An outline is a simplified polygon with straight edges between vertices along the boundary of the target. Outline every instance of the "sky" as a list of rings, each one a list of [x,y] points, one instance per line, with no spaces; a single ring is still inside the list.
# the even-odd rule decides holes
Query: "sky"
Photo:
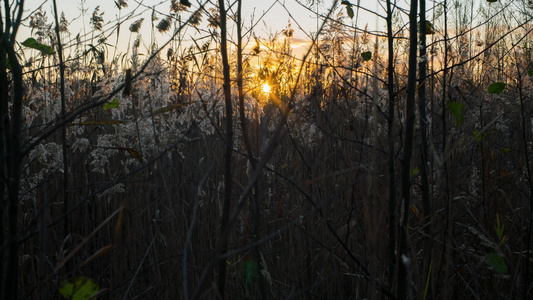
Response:
[[[120,39],[118,44],[119,52],[124,52],[131,38],[128,29],[130,24],[141,17],[145,18],[141,31],[144,46],[148,48],[151,38],[151,21],[152,8],[161,13],[169,13],[170,0],[126,0],[128,7],[119,11],[113,0],[57,0],[59,13],[63,12],[69,22],[70,39],[73,39],[80,32],[82,36],[85,30],[91,36],[89,20],[95,8],[100,5],[100,11],[104,13],[102,17],[107,24],[103,29],[115,28],[117,20],[124,19],[128,16],[132,16],[121,28]],[[313,12],[304,6],[310,6],[309,0],[300,0],[300,4],[295,0],[243,0],[243,13],[245,26],[249,28],[252,21],[256,21],[262,17],[253,31],[258,37],[265,38],[274,33],[279,32],[288,26],[290,20],[295,33],[291,42],[295,50],[303,53],[304,49],[297,49],[310,39],[308,35],[317,31],[317,19]],[[25,0],[25,15],[27,16],[40,7],[47,12],[48,23],[53,23],[52,4],[52,0]],[[364,28],[367,23],[374,30],[376,23],[375,18],[361,13],[357,24],[358,28]],[[324,15],[331,6],[334,0],[322,0],[318,6],[318,11]],[[22,41],[33,34],[28,27],[24,27],[19,31],[18,40]],[[155,32],[155,39],[160,44],[169,39],[170,33],[162,34]],[[378,6],[378,0],[371,1],[365,0],[361,5],[368,5],[367,9],[376,10]],[[191,0],[192,5],[191,10],[198,7],[201,0]],[[185,38],[193,36],[194,32],[189,29],[189,33],[186,34]],[[85,17],[81,12],[82,4],[86,11]],[[346,19],[346,23],[355,24],[354,20]],[[109,42],[115,38],[116,33],[112,33]],[[317,3],[311,7],[316,11]],[[337,11],[344,9],[343,5]],[[205,16],[202,22],[206,23]],[[165,16],[157,14],[161,18]],[[354,4],[358,0],[353,0]],[[114,45],[114,41],[109,43]]]

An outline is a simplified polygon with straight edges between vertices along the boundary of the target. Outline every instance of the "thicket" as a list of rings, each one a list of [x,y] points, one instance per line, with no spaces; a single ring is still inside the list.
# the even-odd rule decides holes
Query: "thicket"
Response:
[[[258,19],[246,24],[241,13],[242,0],[194,3],[171,1],[167,10],[152,8],[151,21],[134,14],[119,17],[118,24],[107,23],[98,7],[88,16],[90,28],[71,39],[68,16],[59,13],[53,0],[52,21],[41,7],[23,20],[24,1],[3,1],[0,58],[1,95],[0,150],[0,239],[1,299],[109,299],[406,299],[527,299],[532,296],[531,237],[533,214],[533,180],[530,167],[533,132],[533,36],[532,13],[526,1],[437,1],[427,8],[425,0],[413,0],[407,9],[392,1],[380,1],[381,11],[358,3],[344,1],[300,3],[319,19],[315,32],[309,34],[308,52],[302,57],[295,56],[291,46],[294,30],[302,30],[295,19],[285,29],[266,38],[255,35]],[[385,31],[373,31],[359,25],[362,11],[371,12],[386,23]],[[125,33],[131,37],[126,53],[109,40]],[[152,26],[152,37],[144,49],[139,31],[144,26]],[[20,25],[31,27],[32,38],[16,36]],[[129,3],[115,0],[118,15]],[[189,29],[198,34],[188,43]],[[282,2],[276,2],[277,9],[286,9]]]

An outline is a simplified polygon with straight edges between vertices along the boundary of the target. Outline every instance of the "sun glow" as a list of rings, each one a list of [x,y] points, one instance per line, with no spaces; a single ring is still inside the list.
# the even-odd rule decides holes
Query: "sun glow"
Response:
[[[262,91],[265,93],[270,93],[271,89],[271,87],[267,84],[269,83],[264,83],[262,86]]]

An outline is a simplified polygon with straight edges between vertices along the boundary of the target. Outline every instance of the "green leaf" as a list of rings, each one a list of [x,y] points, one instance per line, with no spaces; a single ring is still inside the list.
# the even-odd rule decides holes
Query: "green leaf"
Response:
[[[512,151],[512,149],[508,147],[506,147],[505,149],[504,147],[503,153],[506,154],[507,154]]]
[[[533,76],[533,69],[528,70],[527,72],[529,76]]]
[[[423,298],[424,300],[427,299],[428,291],[430,284],[431,273],[432,267],[432,263],[430,263],[429,269],[426,281],[426,284],[424,292],[424,296]]]
[[[419,171],[419,169],[415,168],[411,170],[411,176],[415,176],[418,175]]]
[[[245,281],[248,286],[250,286],[253,282],[255,276],[257,276],[258,270],[258,269],[257,265],[253,262],[249,261],[250,262],[245,262],[244,265]]]
[[[180,0],[180,3],[185,6],[188,7],[192,6],[191,5],[191,3],[187,0]]]
[[[500,274],[507,274],[508,272],[508,267],[504,259],[499,255],[495,253],[487,253],[486,255],[488,264],[495,270]]]
[[[473,137],[478,141],[482,141],[485,137],[486,135],[485,133],[479,134],[481,132],[477,130],[476,129],[473,133]]]
[[[363,52],[362,51],[361,56],[363,59],[363,60],[367,61],[371,60],[372,56],[372,52],[370,51],[365,51],[367,52]]]
[[[502,82],[495,82],[497,83],[492,83],[488,88],[488,93],[491,94],[501,94],[505,88],[506,86],[506,84]]]
[[[448,101],[448,106],[456,122],[456,127],[460,127],[464,122],[464,104],[451,101]]]
[[[435,34],[435,30],[433,25],[430,21],[426,20],[426,24],[425,28],[426,26],[425,34],[427,35],[431,35]],[[420,22],[418,22],[418,26],[420,27]]]
[[[433,24],[429,21],[426,20],[426,35],[431,35],[435,34],[435,30]]]
[[[341,4],[346,6],[346,10],[348,15],[352,20],[354,16],[354,12],[352,8],[352,4],[348,1],[342,1]]]
[[[347,6],[346,8],[348,16],[349,16],[352,20],[354,16],[354,12],[351,6]]]
[[[119,106],[119,102],[118,99],[114,98],[116,99],[111,100],[113,101],[109,103],[105,103],[102,108],[104,110],[109,109],[113,109],[118,107]]]
[[[64,281],[59,291],[62,296],[67,299],[78,300],[87,300],[94,295],[99,291],[99,287],[92,279],[82,276],[76,277],[68,281]]]
[[[35,49],[40,51],[44,54],[53,54],[54,52],[52,48],[51,47],[38,42],[33,38],[29,38],[22,42],[22,45],[27,47]]]
[[[9,60],[9,58],[6,58],[6,68],[9,70],[13,69],[12,68],[12,66]]]

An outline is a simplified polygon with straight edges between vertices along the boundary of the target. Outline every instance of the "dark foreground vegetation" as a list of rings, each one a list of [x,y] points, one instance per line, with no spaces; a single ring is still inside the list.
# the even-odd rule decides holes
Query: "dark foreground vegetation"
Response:
[[[24,1],[3,1],[0,56],[1,93],[0,152],[0,239],[1,299],[208,299],[532,299],[532,262],[533,178],[531,162],[533,147],[533,14],[526,1],[438,1],[432,4],[414,0],[406,10],[390,0],[381,1],[384,31],[368,31],[358,19],[363,12],[374,8],[343,1],[301,3],[320,19],[303,56],[294,55],[291,45],[297,22],[293,20],[286,29],[267,38],[255,36],[254,20],[241,17],[241,1],[196,2],[172,1],[153,10],[151,20],[128,15],[118,25],[107,23],[98,8],[85,16],[89,21],[86,35],[69,33],[68,18],[57,11],[34,10],[27,20],[18,14]],[[131,35],[126,51],[112,42],[114,36]],[[20,24],[31,27],[32,39],[15,34]],[[152,39],[138,35],[142,26],[152,26]],[[115,2],[117,13],[134,4],[122,0]],[[187,43],[188,30],[195,30],[197,36]],[[283,3],[277,2],[276,9],[284,11]]]

